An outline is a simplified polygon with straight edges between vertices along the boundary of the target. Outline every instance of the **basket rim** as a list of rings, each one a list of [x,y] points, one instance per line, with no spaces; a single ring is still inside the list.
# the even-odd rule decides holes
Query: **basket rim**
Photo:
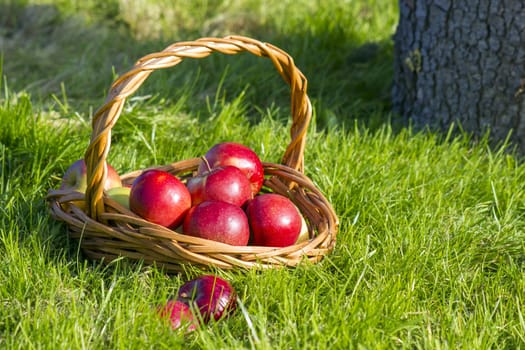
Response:
[[[239,268],[252,268],[261,269],[285,266],[296,266],[304,260],[317,262],[334,249],[339,223],[338,218],[332,206],[315,185],[306,175],[285,165],[265,162],[265,186],[278,193],[288,193],[308,223],[310,236],[308,240],[285,247],[245,246],[235,246],[187,235],[144,220],[105,196],[104,202],[107,209],[100,221],[94,220],[85,213],[85,197],[83,193],[67,190],[50,190],[48,196],[52,215],[58,220],[69,224],[71,238],[80,238],[83,251],[87,254],[104,258],[109,262],[120,256],[152,263],[157,262],[169,270],[175,271],[185,263],[202,266],[212,266],[224,269]],[[197,168],[199,157],[158,167],[176,174],[182,174]],[[143,251],[138,252],[123,248],[119,250],[122,245],[119,238],[127,244],[134,244],[141,247]],[[144,252],[145,247],[164,252],[162,258],[154,258],[150,252]],[[182,257],[177,263],[166,258],[170,254]],[[123,175],[129,180],[138,174],[136,170]],[[287,185],[292,178],[296,185],[291,188]],[[106,250],[101,244],[110,245]],[[134,225],[134,230],[130,229],[127,225]],[[151,246],[155,242],[155,247]]]

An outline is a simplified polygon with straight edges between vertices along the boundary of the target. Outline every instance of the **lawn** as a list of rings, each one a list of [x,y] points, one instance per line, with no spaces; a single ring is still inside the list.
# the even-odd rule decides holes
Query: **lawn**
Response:
[[[416,130],[400,122],[390,111],[390,89],[392,77],[392,37],[397,19],[397,1],[224,0],[210,1],[98,0],[74,1],[15,0],[0,3],[0,288],[0,348],[15,349],[425,349],[513,349],[525,347],[524,200],[525,168],[509,144],[493,145],[487,137],[475,140],[456,127],[445,134]],[[185,335],[171,330],[155,313],[155,306],[167,300],[188,279],[209,271],[194,267],[181,274],[168,274],[157,268],[120,260],[109,265],[86,259],[75,240],[68,236],[66,225],[51,219],[45,197],[49,189],[57,188],[67,166],[84,155],[91,133],[91,116],[102,104],[111,82],[143,56],[178,41],[232,34],[246,35],[275,44],[289,53],[308,80],[308,91],[314,110],[305,152],[305,171],[334,206],[340,222],[335,250],[319,263],[266,271],[210,269],[231,282],[239,294],[240,306],[233,316]],[[109,162],[121,173],[199,156],[213,144],[229,139],[251,146],[267,162],[279,162],[289,141],[289,89],[266,59],[241,54],[186,61],[173,68],[155,72],[128,101],[113,131]]]

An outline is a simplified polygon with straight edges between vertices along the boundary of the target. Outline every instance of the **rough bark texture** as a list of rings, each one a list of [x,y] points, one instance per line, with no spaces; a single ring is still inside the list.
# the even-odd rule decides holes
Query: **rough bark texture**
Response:
[[[525,2],[513,0],[399,0],[400,18],[395,37],[395,64],[393,94],[393,105],[395,111],[413,122],[416,127],[429,126],[446,130],[452,122],[458,121],[464,130],[479,135],[489,129],[494,140],[503,140],[512,129],[511,139],[525,152]]]

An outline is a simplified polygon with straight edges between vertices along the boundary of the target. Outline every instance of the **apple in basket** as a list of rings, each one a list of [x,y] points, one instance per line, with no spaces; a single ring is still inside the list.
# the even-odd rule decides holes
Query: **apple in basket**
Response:
[[[192,207],[206,200],[217,200],[227,202],[239,206],[243,206],[248,200],[252,198],[252,191],[250,182],[244,173],[236,167],[227,165],[216,167],[193,177],[188,180],[186,185],[191,195],[192,201]]]
[[[129,210],[129,201],[131,189],[131,187],[126,186],[123,186],[119,187],[115,187],[111,188],[106,191],[107,196],[109,197],[125,208]]]
[[[60,189],[69,189],[80,192],[85,192],[87,188],[87,170],[86,165],[84,159],[79,159],[70,165],[66,171],[63,176],[61,185]],[[107,174],[106,179],[104,185],[104,190],[107,190],[111,188],[118,187],[122,186],[121,178],[117,172],[111,165],[106,162],[107,170]]]
[[[249,202],[246,207],[246,211],[252,235],[250,244],[262,246],[281,247],[285,247],[294,244],[298,240],[302,227],[301,215],[292,201],[286,197],[282,195],[274,193],[265,193],[257,196]]]
[[[300,213],[301,223],[301,230],[299,235],[295,243],[298,244],[306,241],[310,239],[310,235],[308,225],[303,215],[301,214]],[[297,209],[298,211],[300,210],[298,209]]]
[[[205,201],[191,208],[186,215],[182,227],[183,233],[192,236],[237,246],[247,246],[250,236],[250,230],[247,217],[243,209],[233,204],[221,201]]]
[[[191,205],[191,196],[185,185],[175,176],[168,172],[155,169],[151,169],[143,172],[133,181],[130,192],[129,202],[130,210],[148,221],[173,229],[180,225]]]
[[[224,142],[216,144],[208,150],[204,156],[207,162],[201,162],[197,170],[198,174],[204,173],[211,168],[228,165],[235,166],[245,173],[251,183],[252,189],[252,194],[255,195],[259,192],[263,184],[264,178],[264,170],[261,161],[256,153],[250,148],[242,144],[231,142]]]

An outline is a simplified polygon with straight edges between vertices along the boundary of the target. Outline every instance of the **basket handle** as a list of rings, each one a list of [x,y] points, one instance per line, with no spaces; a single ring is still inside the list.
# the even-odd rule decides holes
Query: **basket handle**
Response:
[[[239,36],[229,36],[224,38],[202,38],[195,41],[181,42],[170,45],[162,51],[146,55],[137,61],[132,69],[118,77],[112,85],[103,106],[97,110],[92,120],[92,133],[89,145],[84,156],[87,168],[87,179],[86,200],[88,215],[96,220],[98,216],[104,212],[103,195],[103,184],[107,175],[105,161],[109,152],[111,140],[111,130],[115,124],[123,108],[126,98],[134,93],[152,72],[158,69],[173,67],[186,58],[204,58],[215,52],[232,55],[246,51],[260,57],[266,57],[270,59],[281,76],[291,89],[291,112],[292,116],[291,135],[291,140],[282,159],[281,163],[302,172],[304,168],[304,153],[306,138],[306,132],[311,119],[312,109],[310,101],[307,95],[307,79],[295,65],[292,57],[282,50],[270,44],[261,42],[250,38]]]

